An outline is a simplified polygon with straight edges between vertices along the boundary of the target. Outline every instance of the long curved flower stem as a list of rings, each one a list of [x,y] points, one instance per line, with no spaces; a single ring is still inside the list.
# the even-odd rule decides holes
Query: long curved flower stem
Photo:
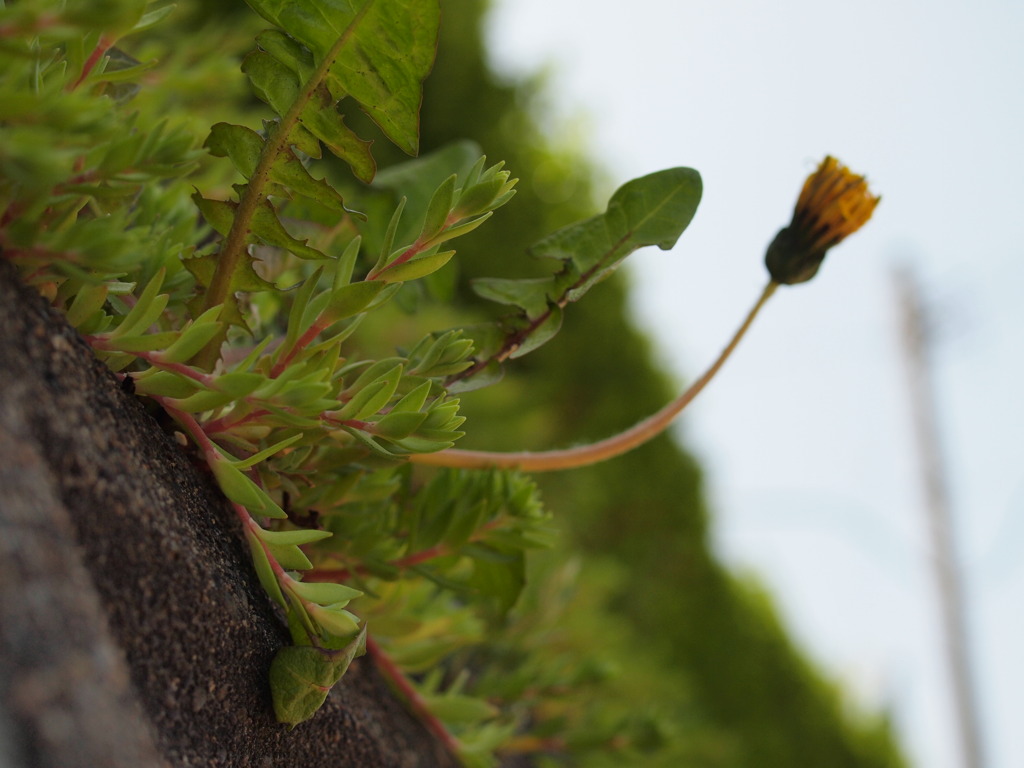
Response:
[[[767,301],[772,296],[779,284],[770,280],[730,341],[710,367],[677,398],[651,416],[625,431],[595,443],[566,449],[538,452],[496,452],[450,449],[434,453],[412,455],[409,461],[425,465],[464,468],[506,468],[534,472],[556,471],[592,465],[626,453],[662,433],[674,419],[704,388],[713,378],[738,345]]]

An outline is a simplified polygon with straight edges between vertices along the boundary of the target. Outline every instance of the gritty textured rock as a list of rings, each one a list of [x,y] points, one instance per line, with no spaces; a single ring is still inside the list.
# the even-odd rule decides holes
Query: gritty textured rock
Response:
[[[454,763],[393,697],[368,660],[359,658],[316,717],[292,730],[274,721],[266,679],[269,663],[288,635],[257,581],[237,523],[208,472],[174,438],[171,427],[124,390],[78,335],[32,291],[19,283],[10,264],[0,259],[0,726],[0,767],[193,766],[236,768],[417,768]]]

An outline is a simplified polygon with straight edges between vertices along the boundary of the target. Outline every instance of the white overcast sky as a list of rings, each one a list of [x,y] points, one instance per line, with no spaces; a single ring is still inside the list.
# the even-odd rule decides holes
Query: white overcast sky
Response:
[[[735,567],[753,571],[773,589],[785,617],[805,648],[864,705],[889,707],[917,767],[955,768],[957,751],[913,450],[891,273],[900,264],[914,268],[935,322],[938,400],[968,591],[989,768],[1024,766],[1019,720],[1024,710],[1024,565],[1024,409],[1021,404],[1024,262],[1024,4],[1016,0],[863,0],[860,4],[827,0],[630,0],[496,0],[489,30],[497,66],[508,73],[548,72],[555,140],[577,137],[582,123],[587,150],[617,184],[664,167],[691,165],[704,177],[704,198],[693,224],[670,254],[650,249],[631,258],[637,320],[656,335],[661,362],[682,380],[693,376],[715,356],[767,278],[761,262],[765,244],[788,219],[803,178],[828,153],[865,175],[884,198],[868,226],[832,252],[815,282],[780,291],[724,373],[685,415],[680,432],[708,466],[718,551]]]

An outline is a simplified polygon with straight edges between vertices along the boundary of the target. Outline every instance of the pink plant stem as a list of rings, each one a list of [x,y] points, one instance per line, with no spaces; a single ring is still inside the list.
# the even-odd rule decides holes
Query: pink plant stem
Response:
[[[209,388],[213,388],[215,377],[197,370],[183,363],[165,361],[159,352],[143,351],[133,351],[127,353],[142,360],[160,369],[176,373],[191,379]],[[84,336],[85,340],[95,349],[107,352],[120,352],[112,341],[104,336]],[[160,399],[165,408],[174,409],[161,399],[154,396],[155,399]]]
[[[574,448],[541,452],[497,452],[449,449],[434,453],[414,454],[409,457],[410,462],[426,465],[465,468],[509,468],[532,472],[554,471],[592,465],[621,455],[661,434],[675,418],[709,383],[735,349],[761,309],[777,288],[777,283],[770,281],[740,327],[712,365],[683,393],[656,413],[627,430],[604,440]]]
[[[257,410],[240,417],[232,419],[227,416],[207,422],[203,429],[209,434],[226,431],[242,425],[251,420],[263,417],[269,413],[269,411],[263,410]]]
[[[85,79],[100,60],[113,45],[117,40],[101,35],[95,48],[85,63],[82,72],[79,77],[67,90],[71,91],[75,90]]]
[[[315,339],[328,325],[318,321],[311,326],[296,342],[294,346],[273,366],[270,375],[273,378],[277,378],[287,367],[296,354],[303,349]]]
[[[440,544],[392,561],[387,564],[392,567],[403,570],[434,559],[454,554],[456,549],[446,544]],[[327,582],[341,582],[355,574],[366,575],[370,574],[370,569],[365,566],[359,565],[352,569],[316,569],[306,572],[306,581]],[[501,518],[497,518],[480,527],[469,539],[468,543],[476,542],[483,538],[486,532],[500,526],[505,521]]]
[[[383,273],[392,268],[398,266],[407,262],[424,250],[431,246],[431,242],[434,238],[424,240],[418,239],[398,257],[392,262],[378,271],[372,269],[366,278],[368,280],[375,280]],[[455,224],[462,218],[456,214],[449,214],[443,226],[441,231],[451,228]]]
[[[271,569],[281,588],[293,594],[286,586],[293,580],[278,561],[269,547],[259,534],[260,528],[244,506],[234,501],[230,501],[231,507],[240,521],[247,538],[257,541],[264,552]],[[166,397],[152,396],[167,412],[173,418],[186,429],[202,451],[208,464],[221,459],[217,448],[199,423],[191,414],[179,410],[169,405]]]
[[[419,719],[426,729],[436,737],[452,755],[458,756],[461,746],[457,738],[451,734],[442,722],[430,712],[428,704],[388,654],[380,648],[371,635],[366,636],[366,649],[382,674],[387,678],[397,691],[407,702],[412,713]]]

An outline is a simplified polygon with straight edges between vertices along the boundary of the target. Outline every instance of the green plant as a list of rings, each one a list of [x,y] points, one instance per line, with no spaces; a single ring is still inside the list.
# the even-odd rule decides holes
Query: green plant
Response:
[[[736,337],[698,384],[638,428],[588,447],[549,454],[496,454],[452,449],[461,432],[457,394],[498,381],[503,363],[535,350],[558,332],[563,312],[641,246],[671,248],[688,224],[700,199],[700,178],[691,169],[670,169],[629,182],[613,195],[606,212],[541,239],[532,251],[550,265],[543,278],[478,280],[478,295],[512,308],[496,323],[445,330],[429,327],[397,340],[398,352],[372,353],[378,342],[360,326],[392,322],[394,309],[443,305],[443,268],[455,253],[446,244],[477,228],[513,197],[515,179],[466,142],[377,173],[368,142],[347,126],[339,109],[360,108],[399,149],[415,154],[421,84],[432,63],[440,9],[436,1],[365,0],[361,3],[252,0],[248,4],[270,25],[241,65],[257,95],[275,116],[258,127],[215,122],[202,144],[215,163],[197,149],[192,117],[173,110],[173,89],[142,80],[161,67],[137,61],[116,45],[122,38],[148,33],[172,11],[133,0],[111,0],[95,13],[80,14],[58,2],[11,5],[0,17],[0,129],[0,249],[66,315],[110,367],[169,414],[203,456],[240,519],[260,581],[287,618],[295,645],[281,650],[270,671],[278,719],[293,725],[311,717],[364,644],[428,726],[469,764],[487,764],[499,750],[573,751],[591,747],[654,748],[663,737],[655,721],[618,716],[604,722],[550,713],[561,690],[600,679],[592,668],[558,673],[533,665],[529,680],[496,680],[485,673],[497,647],[519,659],[549,627],[514,612],[526,582],[526,550],[550,545],[553,534],[532,482],[513,470],[559,469],[611,458],[660,432],[717,371],[776,286],[812,275],[826,249],[867,220],[875,201],[860,179],[828,159],[802,195],[793,223],[768,256],[773,278]],[[340,163],[321,162],[322,179],[308,170],[326,147]]]

